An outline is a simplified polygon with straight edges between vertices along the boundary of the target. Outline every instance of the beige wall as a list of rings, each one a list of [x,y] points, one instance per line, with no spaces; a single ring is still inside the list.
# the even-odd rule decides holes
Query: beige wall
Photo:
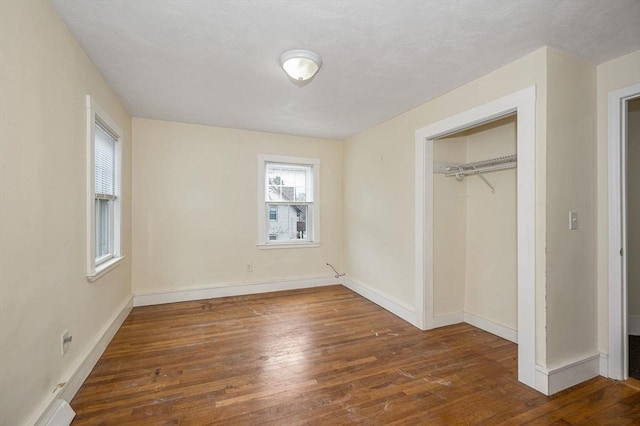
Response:
[[[130,276],[131,136],[130,117],[58,17],[48,1],[5,1],[0,3],[0,262],[0,425],[20,425],[35,421],[52,397],[57,384],[65,381],[101,331],[113,318],[130,296]],[[85,279],[86,269],[86,120],[85,97],[88,93],[124,131],[123,158],[123,216],[122,250],[127,259],[114,270],[93,284]],[[61,333],[68,329],[74,338],[66,355],[61,356]]]
[[[569,361],[590,356],[597,352],[596,225],[596,66],[550,48],[548,59],[547,150],[547,195],[546,199],[547,245],[546,269],[547,283],[547,329],[548,367],[557,367]],[[578,230],[569,230],[569,210],[578,212]]]
[[[547,60],[548,48],[543,48],[495,71],[382,124],[346,140],[344,152],[344,197],[349,200],[344,209],[345,243],[344,264],[349,277],[366,284],[379,293],[413,308],[415,304],[414,246],[416,237],[413,231],[414,207],[414,138],[416,130],[442,119],[536,84],[536,289],[537,323],[536,347],[538,364],[545,365],[546,359],[545,316],[545,258],[546,152]]]
[[[552,368],[595,353],[597,347],[595,333],[597,325],[595,265],[596,261],[596,146],[595,142],[596,70],[594,66],[550,48],[544,48],[396,118],[347,140],[345,150],[345,198],[354,203],[345,205],[345,268],[350,276],[369,285],[380,293],[414,306],[414,278],[413,239],[391,238],[382,239],[370,230],[391,228],[405,222],[404,215],[413,211],[413,137],[415,130],[446,117],[532,85],[537,85],[536,116],[536,331],[536,360],[539,365]],[[568,233],[568,214],[571,209],[579,212],[581,229]],[[383,213],[363,218],[356,206]],[[367,184],[375,188],[375,194],[363,195],[358,189]]]
[[[340,141],[315,139],[151,120],[133,119],[134,146],[133,223],[135,231],[133,245],[133,290],[135,294],[199,288],[216,285],[239,284],[294,278],[326,277],[334,275],[326,262],[342,270],[342,145]],[[321,244],[320,248],[258,249],[257,212],[257,154],[269,154],[320,159]],[[246,264],[252,264],[254,272],[246,272]]]
[[[597,67],[597,219],[597,242],[598,252],[597,256],[598,302],[598,349],[604,353],[608,352],[609,327],[608,266],[609,247],[608,216],[608,142],[607,134],[608,128],[608,95],[611,91],[627,87],[640,82],[640,50],[602,64]]]
[[[433,287],[434,297],[433,308],[435,317],[457,313],[464,311],[466,278],[467,216],[467,204],[466,181],[458,182],[455,178],[447,177],[440,173],[434,173],[433,178],[434,203],[433,208],[433,248]],[[453,136],[434,141],[433,148],[433,154],[434,162],[457,163],[465,163],[467,158],[467,138],[463,136]]]
[[[628,266],[628,316],[637,317],[636,321],[640,321],[640,184],[640,130],[640,98],[629,102],[628,107],[627,160],[627,236],[628,252],[627,256]]]
[[[517,246],[516,169],[509,169],[485,174],[486,179],[495,187],[495,194],[479,177],[471,176],[465,178],[467,199],[466,227],[467,231],[466,268],[465,311],[498,324],[517,330]],[[516,125],[515,116],[476,129],[467,136],[467,162],[479,161],[509,155],[516,154]]]

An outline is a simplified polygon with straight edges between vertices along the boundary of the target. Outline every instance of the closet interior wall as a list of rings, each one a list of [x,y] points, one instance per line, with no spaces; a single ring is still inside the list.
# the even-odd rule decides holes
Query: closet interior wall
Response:
[[[434,317],[468,314],[517,331],[517,193],[516,168],[483,173],[495,189],[495,193],[479,176],[470,175],[460,181],[440,173],[434,175]],[[434,142],[434,162],[468,163],[516,154],[516,116],[510,116]]]

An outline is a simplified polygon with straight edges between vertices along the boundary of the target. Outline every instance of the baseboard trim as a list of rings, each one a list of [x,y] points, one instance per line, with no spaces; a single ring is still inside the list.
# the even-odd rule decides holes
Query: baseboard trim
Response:
[[[495,335],[510,341],[514,343],[518,343],[518,334],[517,330],[475,315],[468,312],[464,312],[464,322],[474,326]]]
[[[46,407],[39,412],[37,421],[29,423],[38,426],[47,424],[48,418],[48,414],[55,411],[60,399],[69,402],[73,399],[77,392],[92,370],[110,342],[129,314],[133,306],[133,298],[131,295],[120,307],[110,321],[109,320],[91,342],[88,348],[82,356],[81,355],[62,378],[68,378],[65,383],[58,391],[51,394],[46,403]]]
[[[358,294],[409,323],[417,327],[417,320],[415,311],[400,302],[393,299],[368,286],[365,284],[349,277],[343,276],[341,279],[341,284]]]
[[[518,331],[487,319],[475,315],[468,312],[460,311],[432,318],[433,328],[437,328],[460,323],[466,323],[475,327],[515,343],[518,343]]]
[[[536,388],[546,395],[551,395],[588,380],[599,375],[601,358],[599,353],[555,368],[549,369],[536,365]]]
[[[628,322],[627,326],[628,330],[628,335],[639,336],[640,336],[640,316],[630,316],[632,315],[628,316]]]
[[[433,328],[437,328],[447,326],[464,322],[464,312],[460,311],[461,312],[457,312],[443,315],[434,317],[432,322]]]
[[[145,293],[138,293],[134,294],[133,305],[134,307],[198,300],[225,297],[265,293],[278,291],[308,288],[340,284],[339,280],[332,276],[320,277],[280,280],[260,282],[240,283],[218,284],[206,287],[193,288],[189,289],[177,289],[157,292]]]
[[[609,377],[608,372],[608,353],[602,353],[601,351],[600,355],[599,366],[599,372],[600,376],[607,377]]]

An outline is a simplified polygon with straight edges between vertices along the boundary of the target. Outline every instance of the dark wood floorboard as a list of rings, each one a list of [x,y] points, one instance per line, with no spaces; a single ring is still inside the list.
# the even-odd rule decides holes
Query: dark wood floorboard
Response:
[[[236,425],[450,425],[454,424],[511,425],[617,425],[640,424],[640,390],[602,377],[596,378],[548,398],[517,381],[517,345],[464,323],[429,331],[419,330],[342,286],[318,288],[134,308],[71,403],[77,414],[72,425],[192,425],[213,424]]]

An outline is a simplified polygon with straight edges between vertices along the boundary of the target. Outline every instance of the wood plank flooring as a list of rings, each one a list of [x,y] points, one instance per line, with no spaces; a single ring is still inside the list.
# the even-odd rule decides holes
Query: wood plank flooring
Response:
[[[443,425],[460,424],[507,425],[640,424],[640,390],[599,377],[548,398],[517,382],[517,345],[468,325],[464,324],[423,332],[340,285],[320,288],[134,308],[71,403],[77,414],[73,425],[215,424],[234,425]]]

